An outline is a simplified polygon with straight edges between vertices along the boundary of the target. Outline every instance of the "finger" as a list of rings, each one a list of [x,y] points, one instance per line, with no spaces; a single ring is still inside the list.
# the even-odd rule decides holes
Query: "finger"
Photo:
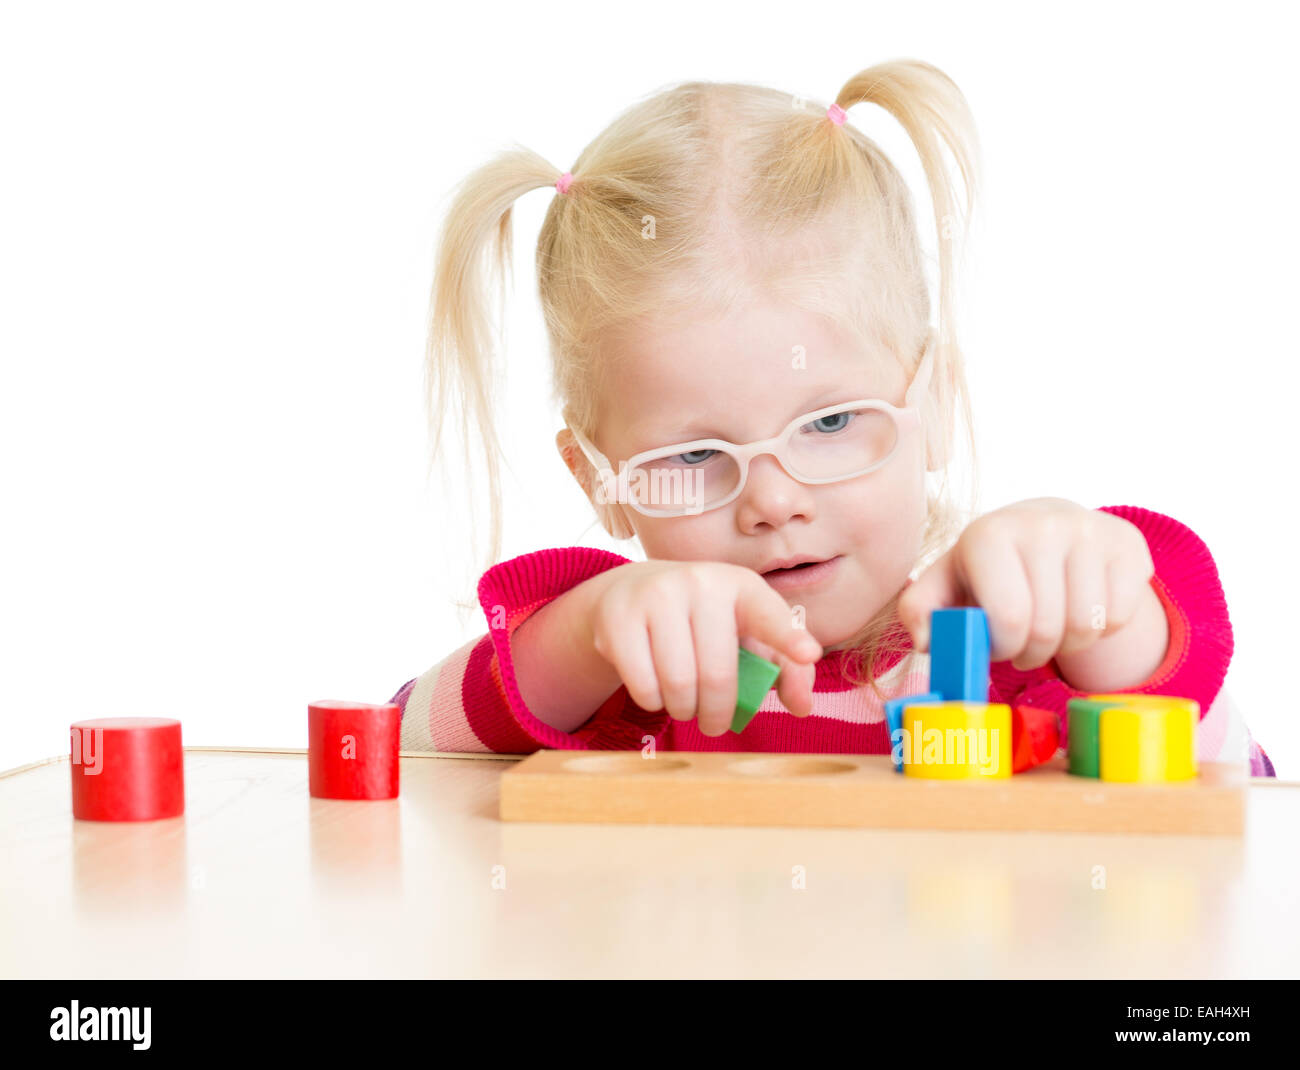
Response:
[[[697,670],[695,649],[688,616],[673,608],[664,607],[649,615],[650,643],[658,685],[667,711],[674,720],[687,721],[696,716]]]
[[[916,581],[907,586],[899,597],[897,609],[900,621],[912,637],[914,650],[924,652],[929,649],[931,615],[934,610],[962,604],[969,600],[970,593],[962,578],[958,557],[954,548],[943,555],[919,576]]]
[[[1076,543],[1069,555],[1066,564],[1066,629],[1058,654],[1070,654],[1089,648],[1100,638],[1106,628],[1107,574],[1105,563],[1093,545],[1087,542]]]
[[[983,535],[965,541],[961,547],[961,573],[975,603],[986,611],[990,640],[990,661],[1003,661],[1019,655],[1027,645],[1031,625],[1032,599],[1030,584],[1019,549],[1012,539],[996,535]]]
[[[1046,665],[1059,649],[1065,632],[1066,598],[1065,551],[1049,542],[1037,542],[1021,546],[1019,554],[1030,591],[1030,621],[1025,643],[1012,662],[1014,668],[1026,670]]]
[[[753,638],[746,638],[744,644],[751,652],[777,665],[780,670],[775,686],[781,703],[793,716],[804,717],[812,712],[813,694],[816,672],[816,662],[811,664],[793,661],[769,645]]]
[[[599,653],[614,666],[632,701],[643,710],[652,711],[663,709],[663,700],[659,688],[653,660],[647,623],[633,629],[618,629],[598,634],[595,646]]]
[[[818,661],[822,655],[822,647],[805,628],[795,626],[793,611],[783,598],[757,573],[751,571],[752,582],[741,583],[735,604],[737,632],[742,638],[759,640],[786,654],[792,661],[806,663]]]
[[[739,643],[735,621],[734,605],[724,605],[721,600],[709,599],[696,605],[692,612],[691,625],[694,641],[696,663],[698,667],[697,718],[700,731],[707,736],[720,736],[728,730],[733,719],[738,695],[738,655]]]

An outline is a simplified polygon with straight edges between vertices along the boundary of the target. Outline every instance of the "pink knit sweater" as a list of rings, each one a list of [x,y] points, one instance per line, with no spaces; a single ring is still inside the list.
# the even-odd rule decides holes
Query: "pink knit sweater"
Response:
[[[402,749],[525,754],[541,749],[640,749],[647,734],[664,750],[886,754],[890,751],[882,703],[868,687],[856,687],[843,675],[846,651],[830,651],[817,663],[811,716],[793,718],[772,690],[745,731],[711,738],[700,733],[695,721],[675,722],[665,710],[643,711],[621,686],[575,731],[566,734],[536,719],[520,696],[513,667],[511,637],[521,622],[542,606],[593,575],[628,562],[627,558],[594,547],[545,549],[504,561],[484,572],[477,593],[490,629],[402,686],[391,700],[403,706]],[[1254,740],[1222,686],[1233,651],[1233,634],[1217,569],[1205,543],[1186,526],[1162,514],[1132,506],[1103,507],[1137,526],[1146,535],[1155,568],[1152,583],[1169,617],[1170,641],[1166,658],[1147,681],[1126,690],[1193,697],[1203,710],[1197,743],[1199,759],[1248,762],[1252,776],[1275,776],[1270,759]],[[989,701],[1039,706],[1059,713],[1064,741],[1067,700],[1085,694],[1064,683],[1054,663],[1022,672],[1006,661],[991,664]],[[915,652],[909,648],[883,661],[875,681],[887,698],[928,692],[929,655]]]

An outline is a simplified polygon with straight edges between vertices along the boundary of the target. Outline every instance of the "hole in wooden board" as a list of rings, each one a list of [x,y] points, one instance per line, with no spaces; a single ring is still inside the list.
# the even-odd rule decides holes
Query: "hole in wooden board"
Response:
[[[797,776],[834,774],[854,771],[858,768],[855,764],[838,760],[804,757],[783,757],[746,760],[730,764],[729,770],[755,776]]]
[[[643,758],[638,755],[624,755],[585,756],[571,759],[563,763],[564,770],[587,773],[616,774],[628,774],[679,771],[690,767],[690,763],[682,759],[657,757],[653,758]]]

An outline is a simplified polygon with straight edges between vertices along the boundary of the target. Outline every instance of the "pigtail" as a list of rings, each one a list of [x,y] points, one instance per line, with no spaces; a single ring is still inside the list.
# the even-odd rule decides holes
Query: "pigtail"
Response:
[[[889,112],[903,127],[916,148],[924,170],[934,211],[940,264],[938,324],[940,345],[947,346],[956,337],[953,322],[954,245],[964,236],[975,201],[978,161],[978,144],[973,118],[964,95],[946,74],[933,65],[917,60],[894,60],[868,68],[848,80],[834,102],[845,111],[857,103],[874,103]],[[945,143],[954,158],[964,185],[964,206],[959,213],[949,170],[940,148]]]
[[[440,455],[446,421],[454,415],[460,421],[465,459],[470,458],[470,422],[477,424],[485,457],[490,509],[489,563],[497,562],[501,547],[500,445],[494,421],[500,372],[490,302],[491,291],[499,292],[502,312],[511,260],[511,219],[513,203],[525,192],[555,184],[562,173],[537,154],[519,146],[501,154],[466,177],[455,190],[440,234],[430,302],[430,317],[425,366],[426,405],[431,433],[428,476]]]

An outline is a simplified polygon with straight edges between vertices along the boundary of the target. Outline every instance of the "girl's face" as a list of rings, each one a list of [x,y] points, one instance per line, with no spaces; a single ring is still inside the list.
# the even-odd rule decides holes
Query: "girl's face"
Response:
[[[646,329],[625,335],[608,370],[594,442],[614,467],[638,452],[711,436],[742,444],[776,435],[796,416],[842,402],[872,397],[902,407],[908,375],[888,353],[863,351],[860,344],[821,317],[803,311],[762,303],[723,318]],[[902,589],[919,554],[926,513],[923,433],[907,426],[894,454],[882,467],[857,478],[810,486],[791,477],[770,453],[753,458],[741,494],[726,505],[694,515],[652,519],[625,505],[619,506],[650,559],[728,561],[761,572],[774,560],[810,556],[818,560],[837,559],[825,578],[798,588],[779,589],[791,606],[803,606],[807,630],[829,651],[845,643]]]

